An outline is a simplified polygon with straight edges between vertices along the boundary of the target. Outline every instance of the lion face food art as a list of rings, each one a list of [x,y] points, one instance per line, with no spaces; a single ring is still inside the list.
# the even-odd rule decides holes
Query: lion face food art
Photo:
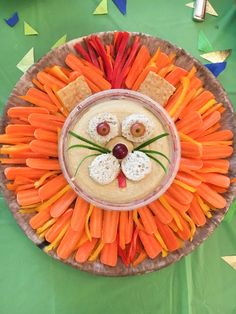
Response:
[[[70,132],[70,139],[68,143],[69,168],[74,180],[80,186],[88,190],[89,194],[111,201],[116,201],[120,197],[128,201],[142,197],[146,195],[155,188],[166,174],[170,155],[168,139],[168,134],[163,126],[153,113],[134,102],[126,100],[111,100],[94,106],[85,113]]]

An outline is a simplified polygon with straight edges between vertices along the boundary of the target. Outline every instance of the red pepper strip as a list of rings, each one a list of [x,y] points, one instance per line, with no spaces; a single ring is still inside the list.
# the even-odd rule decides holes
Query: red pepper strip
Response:
[[[115,52],[114,47],[111,43],[110,48],[110,54],[111,58],[114,58],[114,50]]]
[[[123,33],[123,37],[120,44],[115,60],[114,67],[113,75],[112,80],[112,88],[115,82],[116,78],[116,77],[120,68],[122,68],[122,58],[124,62],[124,56],[125,52],[129,39],[129,34],[127,33]]]
[[[126,177],[122,171],[120,171],[117,177],[118,181],[119,188],[125,188],[126,186]]]
[[[94,36],[93,40],[95,41],[95,44],[97,48],[96,52],[102,57],[104,66],[107,79],[110,83],[112,77],[113,69],[112,64],[107,54],[103,44],[98,36]]]
[[[118,32],[116,38],[115,36],[114,45],[114,49],[117,54],[123,35],[123,32]]]
[[[83,47],[80,43],[76,43],[74,46],[75,50],[86,60],[89,62],[92,62],[90,57],[88,53]]]
[[[126,250],[122,250],[120,246],[118,246],[118,254],[121,258],[123,263],[124,263],[126,267],[128,267],[130,263],[127,256],[126,255]]]
[[[91,44],[90,39],[87,39],[86,42],[88,50],[89,55],[91,59],[91,61],[95,66],[99,68],[99,66],[96,55],[94,51],[94,49],[92,45]]]
[[[134,232],[132,240],[130,246],[128,254],[128,261],[131,262],[134,260],[137,250],[137,245],[138,231],[139,231],[137,226]]]
[[[127,70],[132,64],[133,63],[137,53],[140,47],[140,37],[136,36],[130,52],[129,55],[129,56],[126,61],[124,66],[120,71],[120,72],[116,77],[116,79],[113,87],[116,88],[120,88],[122,85],[122,83],[128,73]]]

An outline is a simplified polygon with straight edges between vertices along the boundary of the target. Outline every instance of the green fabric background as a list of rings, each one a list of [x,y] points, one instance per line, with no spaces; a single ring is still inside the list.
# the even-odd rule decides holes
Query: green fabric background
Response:
[[[92,276],[55,261],[34,246],[24,235],[12,217],[4,200],[0,197],[0,314],[73,314],[114,313],[147,314],[151,313],[178,314],[236,314],[236,272],[219,257],[226,255],[236,255],[236,217],[229,223],[224,221],[209,239],[194,252],[174,265],[155,273],[140,276],[123,278],[111,278]],[[122,30],[146,32],[168,40],[184,48],[203,62],[197,49],[198,32],[203,29],[215,49],[234,49],[228,61],[228,67],[219,78],[234,104],[236,105],[236,84],[235,80],[236,58],[236,10],[233,0],[211,0],[219,14],[218,18],[207,15],[205,23],[194,23],[191,19],[192,10],[183,5],[189,0],[127,0],[127,16],[122,16],[112,2],[108,0],[109,15],[95,16],[91,14],[100,0],[5,0],[0,2],[0,107],[3,107],[11,90],[22,74],[15,66],[31,47],[35,47],[35,61],[42,57],[60,37],[67,33],[69,39],[99,31],[114,30]],[[2,18],[9,18],[14,11],[19,12],[20,22],[13,28],[8,27]],[[24,19],[39,32],[39,36],[23,36],[23,24]]]

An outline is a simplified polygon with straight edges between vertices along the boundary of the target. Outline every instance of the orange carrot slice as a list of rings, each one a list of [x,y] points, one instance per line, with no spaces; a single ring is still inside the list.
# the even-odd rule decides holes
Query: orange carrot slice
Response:
[[[83,233],[83,229],[76,231],[70,226],[69,227],[64,236],[57,249],[57,254],[59,257],[60,258],[64,260],[68,258],[73,252],[76,248],[76,246]]]
[[[155,217],[155,223],[156,221],[157,228],[160,233],[167,248],[171,253],[179,248],[180,248],[180,242],[178,238],[176,237],[174,233],[168,225],[166,225],[159,221],[157,217]]]
[[[227,141],[232,139],[233,138],[233,134],[231,130],[221,130],[210,134],[203,137],[198,138],[198,141],[202,142],[209,141]]]
[[[56,157],[58,156],[58,147],[57,143],[54,143],[46,141],[36,140],[34,140],[30,142],[30,147],[33,152],[45,155],[47,156]]]
[[[29,223],[30,225],[33,229],[37,229],[43,225],[45,223],[51,218],[50,211],[50,207],[49,207],[44,210],[38,213],[30,219]]]
[[[34,134],[35,138],[39,140],[48,141],[56,143],[58,142],[58,135],[54,132],[48,131],[43,129],[37,128],[39,129],[35,129]]]
[[[177,179],[182,182],[193,187],[195,187],[201,184],[201,180],[198,179],[186,173],[180,172],[178,172],[176,176],[176,180]]]
[[[146,232],[149,234],[154,234],[157,230],[157,229],[154,217],[151,212],[147,206],[141,207],[143,208],[138,209],[138,212],[140,216],[144,227]]]
[[[42,71],[40,71],[39,73],[38,71],[37,77],[38,81],[43,85],[49,85],[51,88],[55,86],[59,88],[60,89],[66,86],[66,83],[65,83],[53,76],[49,74]]]
[[[23,117],[24,118],[28,118],[29,115],[33,113],[48,114],[49,114],[49,112],[46,108],[32,107],[24,107],[18,106],[16,107],[12,107],[8,109],[7,114],[10,118],[19,118]]]
[[[189,240],[191,237],[191,231],[189,225],[182,217],[178,212],[177,214],[178,218],[180,221],[181,227],[182,225],[182,230],[178,229],[178,231],[176,232],[179,238],[185,241]]]
[[[101,238],[102,232],[102,228],[103,214],[103,210],[99,208],[95,207],[94,206],[90,219],[90,231],[92,238]]]
[[[9,167],[5,169],[4,172],[5,175],[8,180],[13,180],[18,176],[23,176],[29,178],[38,178],[45,173],[45,170],[32,169],[28,167]]]
[[[25,96],[18,96],[19,98],[24,100],[30,103],[35,105],[36,106],[41,107],[47,109],[52,112],[56,112],[58,111],[57,107],[50,102],[46,101],[42,99],[27,95],[23,95]]]
[[[212,167],[225,169],[226,172],[228,172],[230,163],[229,162],[228,160],[224,159],[215,159],[213,160],[204,160],[203,163],[203,167],[208,168]]]
[[[71,205],[75,199],[77,195],[76,194],[72,189],[70,189],[55,202],[51,207],[50,212],[51,216],[56,218],[61,216]]]
[[[26,165],[31,168],[37,169],[54,170],[60,170],[60,166],[58,160],[59,159],[53,159],[35,158],[27,158],[26,161]]]
[[[41,201],[37,190],[35,189],[31,189],[27,190],[19,191],[17,194],[17,201],[20,206],[25,206],[35,204],[40,202]]]
[[[159,243],[154,236],[146,233],[146,232],[139,230],[139,237],[141,241],[148,256],[152,259],[153,259],[159,255],[161,253],[162,249],[161,245]]]
[[[227,176],[221,174],[215,173],[201,173],[202,177],[204,178],[206,183],[208,183],[224,188],[228,188],[230,184],[230,178]]]
[[[203,154],[203,149],[201,145],[196,145],[195,143],[187,142],[181,142],[181,152],[183,157],[186,158],[201,158]]]
[[[71,208],[69,209],[63,213],[64,214],[60,216],[52,227],[46,232],[45,237],[46,240],[51,243],[54,241],[59,234],[60,232],[63,228],[68,222],[71,217],[73,212],[73,208]],[[51,214],[51,210],[50,208],[50,212]]]
[[[144,68],[144,69],[137,78],[135,82],[132,87],[132,91],[133,90],[137,91],[139,88],[141,84],[145,79],[149,73],[150,71],[156,73],[158,69],[157,69],[156,65],[149,65]]]
[[[0,163],[5,164],[24,164],[26,163],[26,159],[22,159],[10,158],[0,158]]]
[[[89,207],[89,203],[87,202],[83,199],[79,197],[77,197],[74,210],[71,221],[71,226],[73,230],[78,231],[83,230],[85,225],[86,217]]]
[[[38,90],[40,89],[34,88],[29,88],[26,94],[26,96],[30,96],[33,97],[38,98],[45,101],[50,103],[51,101],[47,94],[45,92]]]
[[[202,159],[204,160],[211,159],[215,159],[226,158],[231,156],[233,152],[233,148],[230,146],[221,145],[217,145],[215,146],[203,146],[202,151]]]
[[[94,249],[98,241],[98,239],[97,238],[93,238],[92,241],[87,241],[82,245],[79,247],[76,253],[75,258],[76,262],[81,263],[82,263],[86,262],[89,257]]]
[[[123,251],[125,248],[126,243],[125,240],[125,231],[127,227],[128,223],[128,211],[122,211],[120,212],[119,227],[119,245]]]
[[[205,201],[211,205],[216,208],[224,208],[226,205],[226,201],[223,197],[208,186],[207,184],[203,183],[201,185],[197,187],[197,192]]]
[[[30,125],[16,124],[12,124],[14,125],[8,125],[5,130],[6,132],[6,134],[18,136],[32,136],[34,135],[35,127]]]
[[[176,67],[173,71],[166,76],[165,79],[166,80],[171,84],[174,86],[175,86],[180,82],[181,78],[187,75],[188,73],[185,69],[178,67]]]
[[[133,233],[133,215],[132,211],[129,211],[128,214],[128,223],[125,230],[125,244],[129,244],[131,241]]]
[[[182,119],[177,122],[176,125],[177,129],[182,132],[182,133],[187,134],[195,130],[201,126],[203,122],[202,119],[201,114],[196,111],[192,111]]]
[[[193,196],[194,195],[190,192],[181,187],[180,186],[173,183],[169,188],[168,191],[172,197],[178,201],[180,203],[186,205],[191,203]]]
[[[194,159],[181,157],[180,166],[180,170],[182,166],[183,167],[190,169],[188,170],[197,170],[202,168],[203,164],[202,160],[198,159]]]
[[[46,200],[50,198],[55,194],[58,192],[67,185],[67,181],[65,180],[63,175],[61,174],[50,180],[42,186],[39,189],[39,196],[42,201]]]
[[[165,192],[164,196],[166,200],[173,208],[178,210],[180,212],[186,212],[188,209],[190,205],[189,204],[185,205],[180,203],[168,193],[168,192],[169,191]]]
[[[188,213],[194,222],[197,226],[201,226],[205,225],[206,221],[206,219],[205,215],[200,206],[195,196],[194,196],[189,209],[188,212]]]
[[[119,212],[117,211],[111,211],[105,210],[103,214],[103,222],[102,237],[102,241],[105,243],[112,243],[115,241],[117,234],[118,225],[119,221]]]
[[[115,267],[117,263],[118,253],[118,247],[116,239],[114,242],[110,243],[106,243],[103,248],[101,252],[100,259],[101,263],[102,263],[105,265],[112,266],[110,267]]]
[[[173,219],[171,215],[160,202],[161,201],[157,200],[148,205],[148,206],[152,211],[158,218],[161,222],[165,224],[169,224],[172,220]]]

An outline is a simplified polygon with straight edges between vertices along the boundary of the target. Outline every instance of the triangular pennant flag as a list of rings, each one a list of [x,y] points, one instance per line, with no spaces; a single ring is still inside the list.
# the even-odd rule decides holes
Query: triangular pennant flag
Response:
[[[98,15],[107,14],[108,13],[108,9],[107,0],[102,0],[98,5],[94,11],[93,13],[94,15]]]
[[[218,14],[210,3],[211,2],[207,1],[206,8],[206,13],[213,16],[218,16]],[[195,4],[194,2],[192,2],[185,4],[187,7],[194,8]]]
[[[52,49],[56,48],[62,45],[66,42],[67,38],[67,34],[63,35],[51,48]]]
[[[17,65],[17,68],[23,72],[23,73],[27,71],[30,66],[34,64],[34,48],[31,48],[27,53],[21,60]]]
[[[220,73],[224,71],[227,65],[227,62],[223,61],[225,62],[213,63],[209,64],[205,64],[206,67],[217,77]]]
[[[226,49],[228,50],[215,51],[208,53],[207,53],[200,55],[204,59],[213,63],[222,62],[226,60],[230,55],[232,51],[232,49]]]
[[[236,270],[236,256],[225,256],[221,257],[222,259],[234,269]]]
[[[199,32],[198,43],[198,50],[205,52],[209,52],[213,50],[213,48],[211,44],[203,31],[202,30]]]
[[[18,13],[16,12],[8,19],[4,19],[7,24],[11,27],[13,27],[18,23],[19,19]]]
[[[38,35],[38,32],[31,26],[26,22],[24,20],[24,33],[26,36],[33,35]]]
[[[119,10],[123,15],[126,15],[126,12],[127,0],[112,0],[113,2]]]

